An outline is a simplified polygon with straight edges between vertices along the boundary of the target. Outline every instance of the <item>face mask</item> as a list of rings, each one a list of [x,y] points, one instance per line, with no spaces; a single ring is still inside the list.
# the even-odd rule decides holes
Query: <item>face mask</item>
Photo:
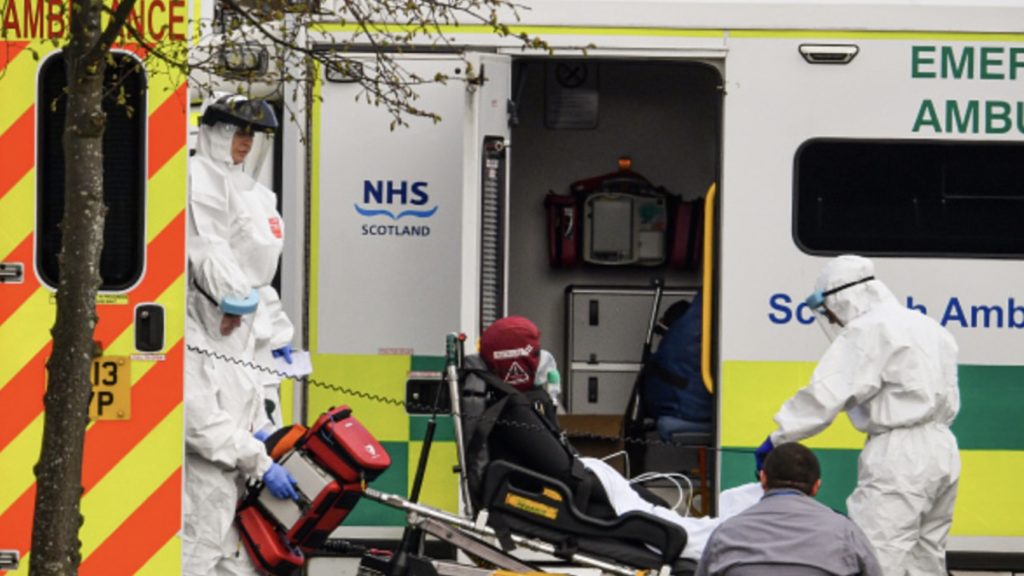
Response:
[[[818,324],[826,335],[830,342],[835,340],[841,330],[845,325],[825,304],[826,298],[851,287],[873,280],[873,275],[865,278],[844,284],[826,291],[815,291],[806,298],[804,302],[815,314]]]

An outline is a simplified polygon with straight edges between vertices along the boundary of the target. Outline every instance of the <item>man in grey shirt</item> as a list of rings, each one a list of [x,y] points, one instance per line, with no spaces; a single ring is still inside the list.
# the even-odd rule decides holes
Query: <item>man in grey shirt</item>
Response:
[[[761,501],[743,512],[725,521],[712,533],[700,560],[695,576],[847,576],[851,575],[882,576],[882,571],[873,549],[863,532],[847,517],[832,510],[814,499],[821,484],[819,462],[812,451],[797,442],[779,445],[769,453],[759,477],[765,493]]]

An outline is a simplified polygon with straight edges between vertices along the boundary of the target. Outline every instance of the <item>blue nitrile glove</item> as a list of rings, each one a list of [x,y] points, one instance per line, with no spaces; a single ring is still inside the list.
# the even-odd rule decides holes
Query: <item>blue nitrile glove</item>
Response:
[[[219,306],[222,311],[226,313],[240,316],[254,312],[257,309],[259,301],[259,295],[257,290],[252,289],[249,295],[243,298],[232,296],[225,296],[222,300]]]
[[[285,344],[285,345],[272,351],[273,357],[283,357],[287,364],[292,364],[292,352],[293,350],[290,344]]]
[[[299,496],[294,487],[296,482],[288,470],[274,462],[263,476],[263,482],[267,488],[271,491],[272,495],[279,499],[287,499],[298,500]]]
[[[269,434],[265,429],[259,429],[253,433],[254,437],[264,443],[269,436]]]
[[[756,471],[758,476],[763,469],[765,460],[768,454],[773,450],[774,447],[770,435],[754,452],[756,463]]]

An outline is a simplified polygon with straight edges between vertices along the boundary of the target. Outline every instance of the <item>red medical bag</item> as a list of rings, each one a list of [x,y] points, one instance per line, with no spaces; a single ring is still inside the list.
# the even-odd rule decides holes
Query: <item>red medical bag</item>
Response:
[[[572,267],[577,263],[579,242],[579,209],[576,197],[571,195],[567,196],[558,195],[551,192],[545,198],[544,202],[547,214],[548,257],[550,266],[558,268]]]
[[[277,575],[293,574],[304,562],[303,551],[313,553],[326,541],[331,533],[347,516],[363,495],[363,482],[374,479],[390,466],[390,456],[370,433],[353,417],[347,405],[328,411],[308,430],[297,427],[279,430],[268,439],[267,446],[276,461],[290,473],[300,500],[277,499],[261,484],[251,485],[249,493],[239,506],[237,520],[247,550],[255,565],[267,573]],[[305,432],[296,441],[296,429]]]
[[[358,482],[362,480],[372,481],[391,465],[390,456],[358,420],[351,416],[351,410],[346,405],[329,410],[319,418],[300,443],[305,452],[313,458],[317,463],[344,483]]]
[[[304,557],[302,552],[288,542],[286,538],[254,503],[246,503],[237,513],[238,526],[245,547],[257,568],[266,573],[276,576],[291,576],[304,566]]]
[[[682,269],[697,269],[700,262],[703,243],[703,197],[692,201],[675,201],[673,209],[673,228],[669,246],[670,264],[673,268]]]

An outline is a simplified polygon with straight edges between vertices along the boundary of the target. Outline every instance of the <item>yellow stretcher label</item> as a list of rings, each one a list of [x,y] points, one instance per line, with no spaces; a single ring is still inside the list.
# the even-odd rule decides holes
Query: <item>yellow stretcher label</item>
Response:
[[[531,499],[512,494],[507,494],[505,500],[505,504],[509,506],[526,512],[553,520],[557,518],[558,512],[556,508],[544,504]]]
[[[562,497],[560,493],[553,489],[548,487],[543,487],[543,495],[552,500],[557,501],[562,501]]]
[[[131,361],[127,356],[105,356],[94,359],[90,379],[92,386],[89,409],[89,419],[94,420],[128,420],[130,416],[130,407],[131,385],[130,369]]]

